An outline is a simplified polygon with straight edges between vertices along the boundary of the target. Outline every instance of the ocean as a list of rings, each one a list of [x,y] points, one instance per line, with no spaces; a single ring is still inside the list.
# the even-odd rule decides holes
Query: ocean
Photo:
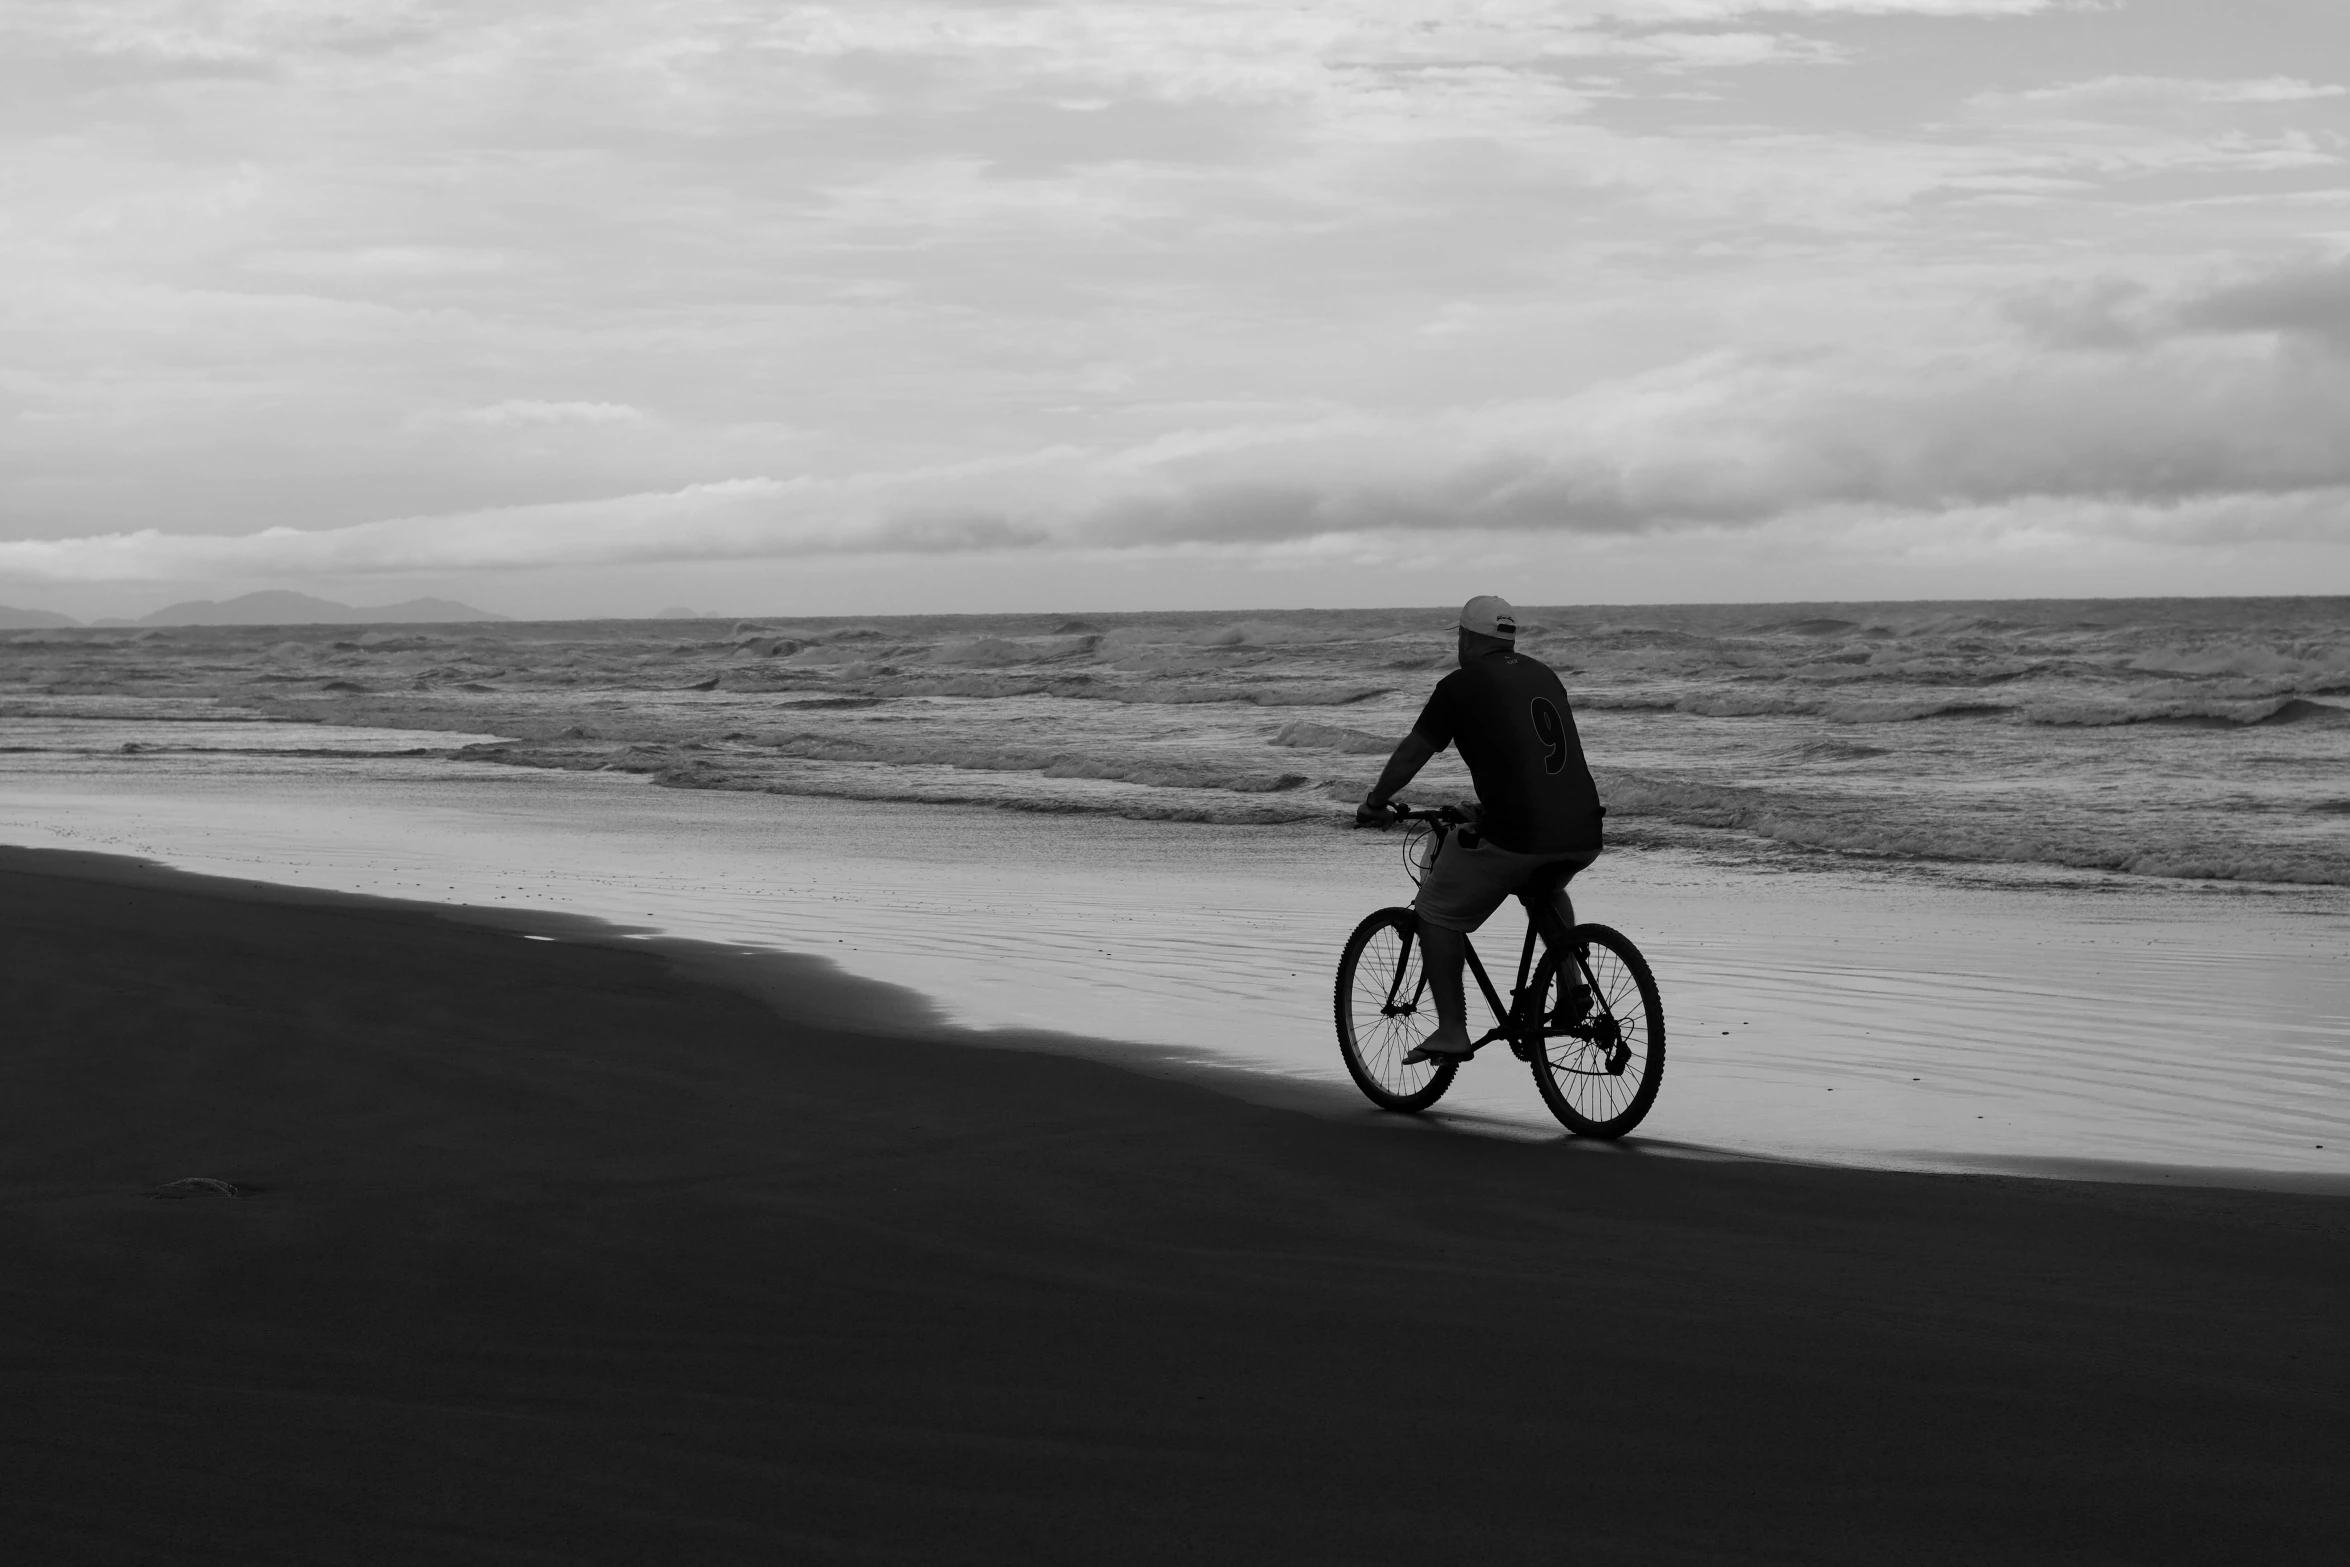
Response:
[[[1355,917],[1410,894],[1393,839],[1347,829],[1350,810],[1451,659],[1450,612],[1440,609],[324,627],[34,631],[0,641],[0,837],[119,850],[199,869],[453,901],[545,904],[677,934],[823,951],[866,977],[914,987],[958,1023],[1059,1030],[1162,1053],[1198,1052],[1297,1077],[1337,1077],[1327,1023],[1329,966]],[[1522,646],[1561,670],[1608,813],[1610,852],[1576,887],[1587,913],[1627,928],[1657,958],[1674,1045],[1651,1141],[1887,1162],[2098,1159],[2350,1174],[2350,603],[2347,599],[1524,608]],[[1524,1136],[1546,1132],[1529,1086],[1479,1065],[1446,1102],[1454,1116]],[[1467,793],[1466,772],[1442,757],[1412,793],[1431,800]]]

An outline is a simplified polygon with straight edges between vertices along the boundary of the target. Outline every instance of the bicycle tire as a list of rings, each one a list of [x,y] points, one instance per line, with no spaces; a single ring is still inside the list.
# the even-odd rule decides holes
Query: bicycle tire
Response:
[[[1520,1043],[1545,1104],[1570,1132],[1601,1139],[1619,1139],[1638,1125],[1654,1106],[1665,1064],[1665,1027],[1658,989],[1646,960],[1629,939],[1610,927],[1585,923],[1572,930],[1573,950],[1584,952],[1594,998],[1587,1013],[1566,1024],[1556,1015],[1562,996],[1561,974],[1574,975],[1569,985],[1583,982],[1569,951],[1548,950],[1538,970],[1533,992],[1535,1027]]]
[[[1377,1107],[1400,1113],[1417,1113],[1435,1103],[1448,1089],[1458,1069],[1457,1063],[1405,1064],[1401,1058],[1433,1029],[1433,1001],[1425,994],[1416,936],[1418,918],[1410,909],[1390,907],[1367,916],[1351,934],[1340,959],[1334,989],[1336,1029],[1342,1058],[1355,1084]]]

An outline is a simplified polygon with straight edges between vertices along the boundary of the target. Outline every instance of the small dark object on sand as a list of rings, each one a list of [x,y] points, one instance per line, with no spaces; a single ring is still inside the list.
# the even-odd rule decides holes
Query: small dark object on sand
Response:
[[[357,682],[338,679],[327,682],[320,688],[324,691],[337,692],[368,693],[369,688]]]
[[[172,1181],[156,1188],[147,1195],[162,1199],[181,1199],[200,1196],[214,1196],[234,1198],[245,1195],[242,1189],[230,1182],[209,1177],[190,1177]]]
[[[706,691],[718,689],[720,681],[718,676],[714,675],[701,681],[688,685],[683,689],[697,691]]]

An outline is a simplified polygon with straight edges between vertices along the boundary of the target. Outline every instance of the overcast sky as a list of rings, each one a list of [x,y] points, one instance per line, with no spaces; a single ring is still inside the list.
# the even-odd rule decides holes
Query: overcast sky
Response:
[[[1528,602],[2350,590],[2350,6],[2339,0],[866,0],[832,6],[699,0],[211,3],[0,0],[0,602],[97,616],[275,586],[370,603],[436,592],[515,614],[1393,604],[1497,590]]]

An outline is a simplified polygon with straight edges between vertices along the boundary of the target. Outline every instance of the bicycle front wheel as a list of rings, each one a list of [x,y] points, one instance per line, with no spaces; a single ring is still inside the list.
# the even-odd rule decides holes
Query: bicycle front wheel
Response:
[[[1382,1109],[1414,1114],[1435,1103],[1452,1083],[1458,1063],[1407,1064],[1401,1059],[1434,1030],[1436,1020],[1421,961],[1416,915],[1406,908],[1385,908],[1365,918],[1348,939],[1336,976],[1335,1009],[1338,1041],[1348,1072],[1365,1096]]]
[[[1536,1033],[1521,1042],[1543,1100],[1560,1122],[1579,1135],[1610,1139],[1621,1137],[1638,1125],[1654,1104],[1664,1067],[1665,1031],[1658,991],[1648,964],[1630,940],[1610,927],[1586,923],[1573,929],[1570,952],[1550,951],[1539,968],[1534,992]]]

